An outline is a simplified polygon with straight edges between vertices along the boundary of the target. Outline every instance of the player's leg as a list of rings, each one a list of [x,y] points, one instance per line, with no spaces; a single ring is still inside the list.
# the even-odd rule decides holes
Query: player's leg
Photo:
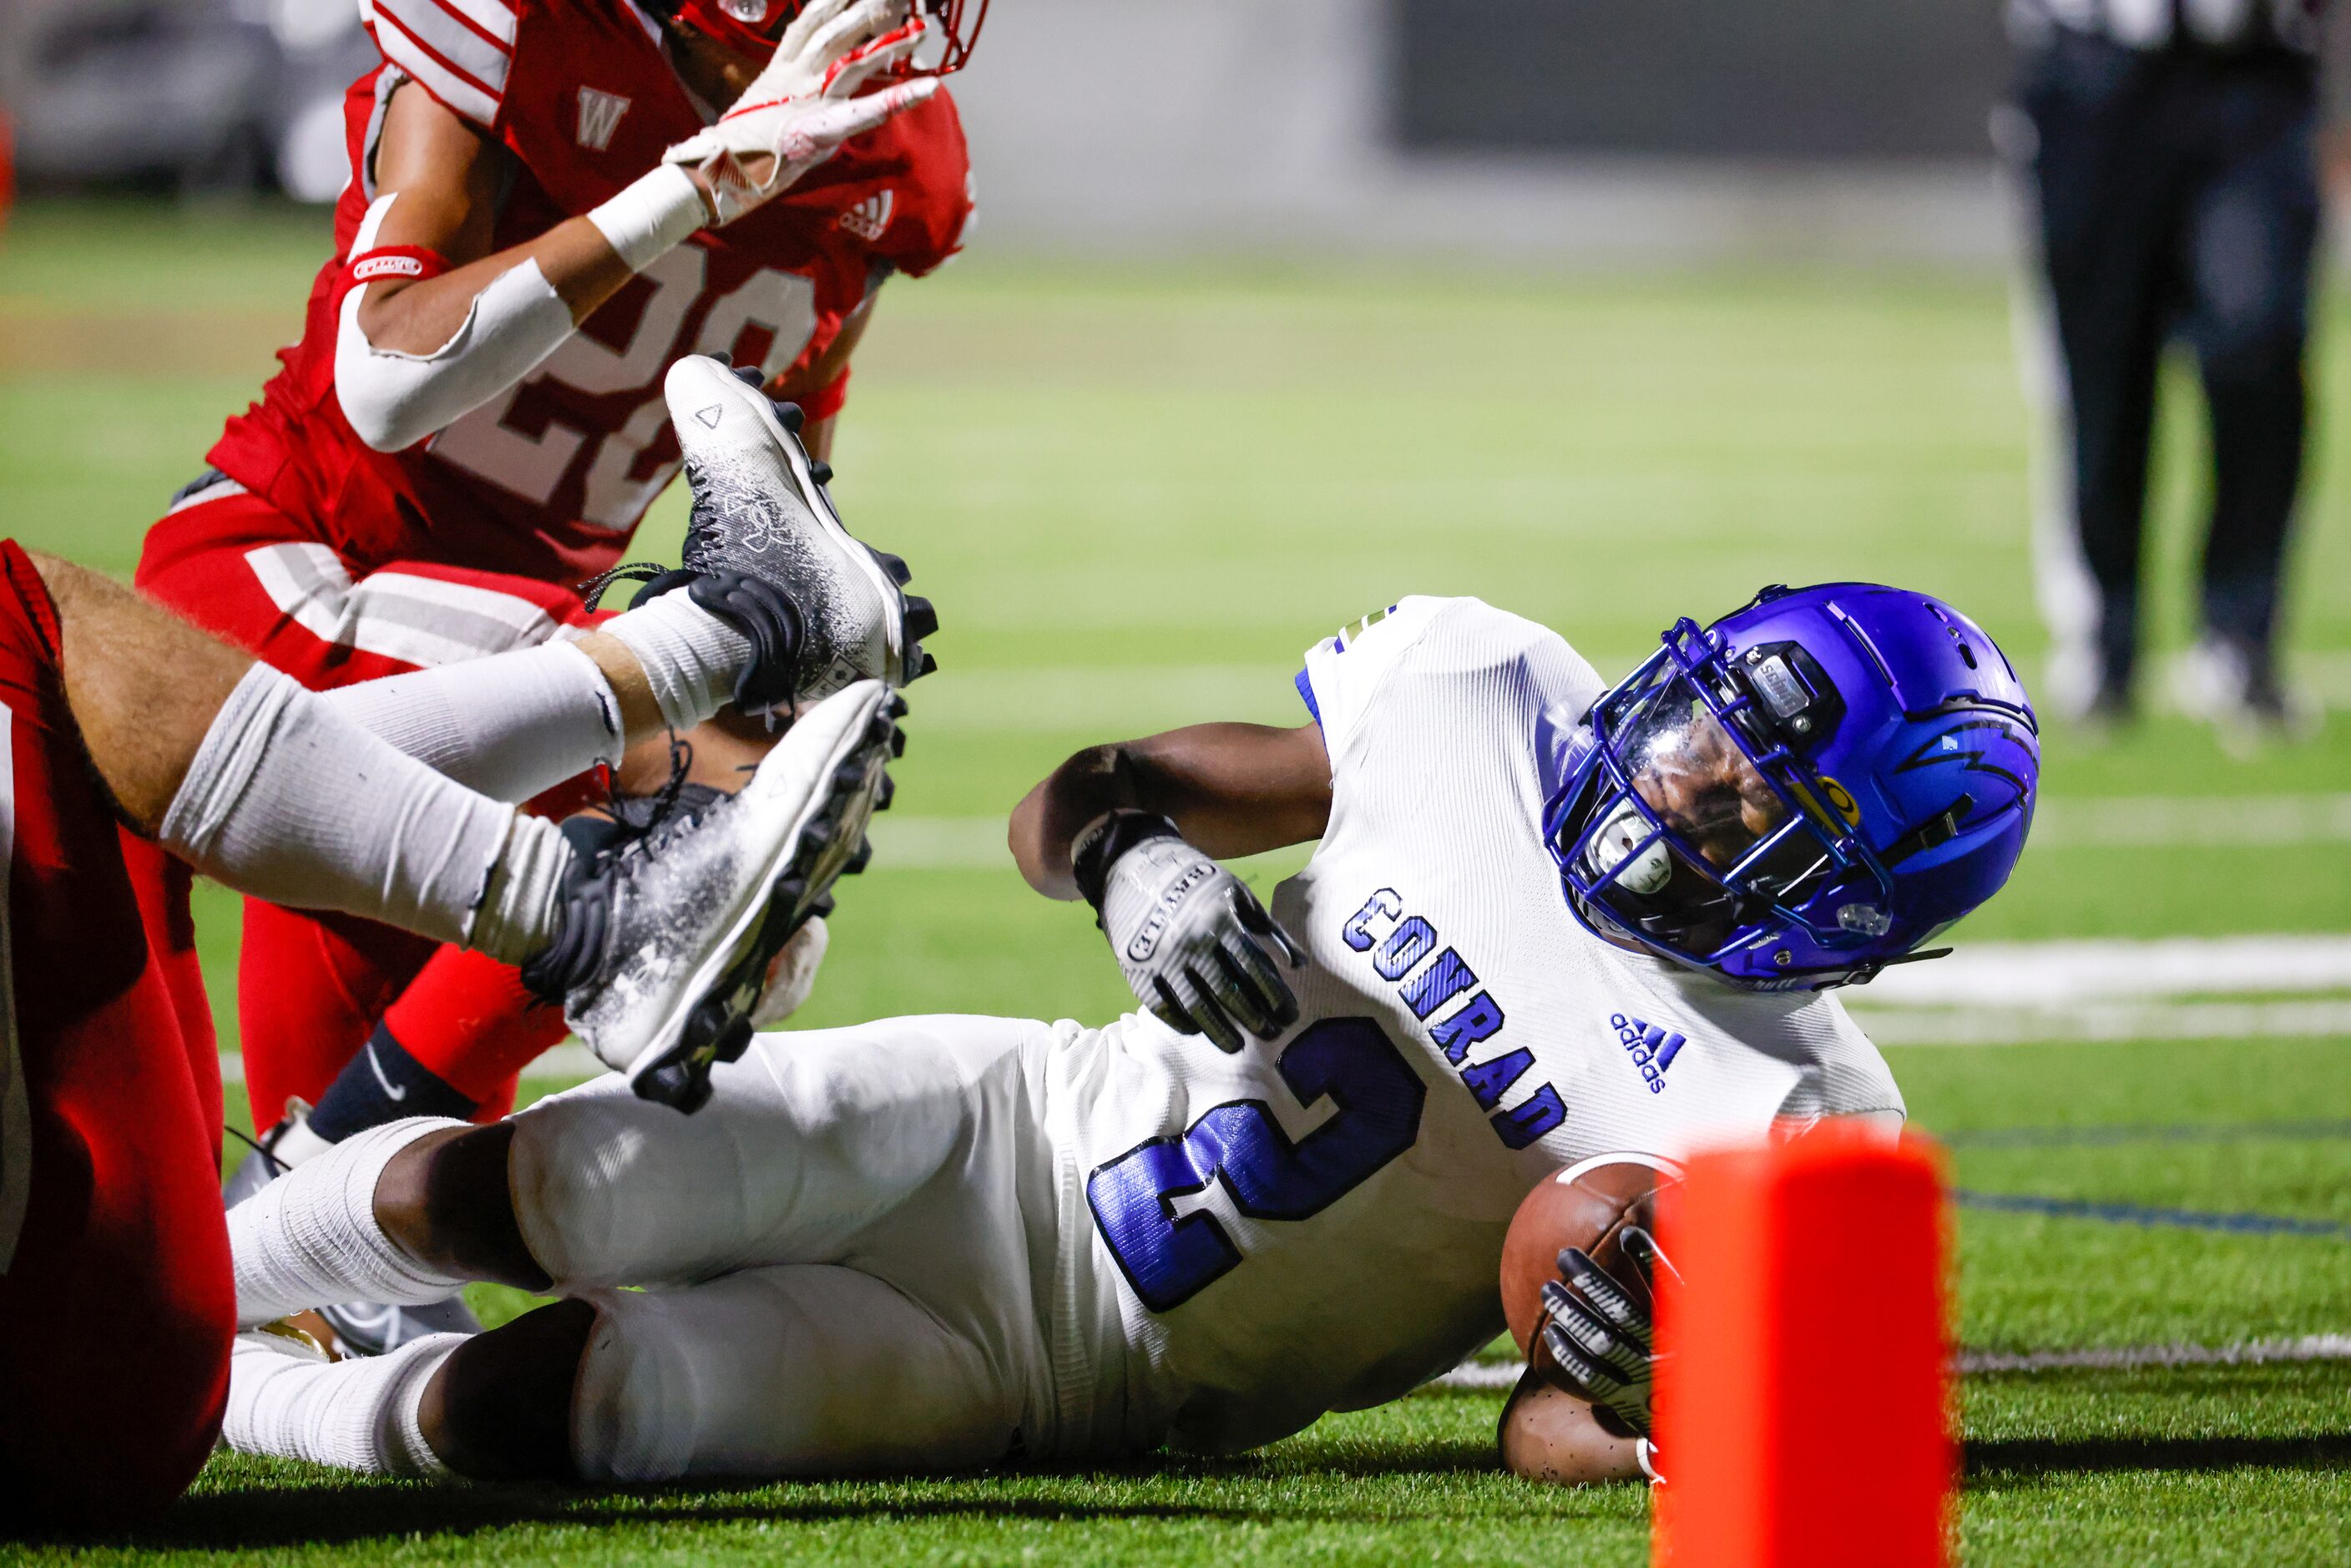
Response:
[[[692,1121],[650,1118],[606,1086],[563,1095],[490,1130],[416,1124],[356,1138],[231,1216],[243,1312],[249,1321],[293,1298],[265,1300],[300,1271],[334,1268],[334,1288],[399,1289],[406,1279],[490,1277],[538,1291],[581,1286],[597,1316],[538,1314],[476,1340],[431,1340],[398,1353],[400,1372],[294,1370],[264,1344],[238,1361],[228,1431],[236,1444],[394,1472],[446,1464],[465,1474],[650,1480],[692,1473],[780,1475],[966,1465],[1002,1456],[1029,1409],[1050,1402],[1026,1217],[1050,1210],[1052,1186],[1025,1066],[1055,1038],[1043,1025],[951,1017],[770,1038],[758,1060],[722,1069],[713,1105]],[[301,1433],[367,1434],[327,1453]],[[617,1280],[667,1285],[650,1293],[608,1288]],[[841,1265],[778,1268],[795,1254]]]
[[[126,817],[201,870],[256,896],[366,915],[541,969],[532,983],[544,996],[561,996],[583,1039],[640,1073],[678,1065],[685,1079],[640,1089],[704,1090],[703,1067],[757,998],[750,982],[840,875],[862,865],[852,851],[886,781],[883,765],[897,739],[886,688],[869,681],[805,713],[739,794],[662,825],[641,855],[624,852],[636,838],[580,853],[555,827],[466,789],[396,749],[283,674],[247,661],[126,590],[54,559],[40,570],[57,605],[61,678],[95,771]],[[602,754],[613,709],[632,738],[665,722],[698,722],[719,709],[740,680],[768,674],[750,637],[685,595],[671,595],[618,619],[567,651],[597,672],[602,695],[581,706],[576,739],[586,761]],[[640,891],[664,880],[694,882],[695,904]],[[712,658],[677,643],[731,635]],[[140,725],[159,705],[169,718]]]
[[[2202,567],[2203,662],[2211,666],[2200,706],[2208,712],[2273,723],[2289,718],[2275,666],[2274,633],[2284,553],[2301,481],[2307,415],[2305,357],[2312,272],[2321,213],[2314,146],[2315,96],[2300,79],[2244,76],[2230,83],[2237,144],[2198,197],[2188,234],[2194,304],[2188,330],[2198,353],[2210,415],[2214,488]]]
[[[2022,95],[2032,129],[2031,184],[2048,328],[2060,362],[2060,444],[2067,453],[2069,526],[2042,551],[2043,607],[2053,612],[2053,685],[2064,707],[2113,717],[2128,711],[2137,653],[2141,546],[2157,371],[2164,339],[2178,213],[2178,162],[2159,124],[2161,107],[2128,51],[2069,47],[2049,52]]]
[[[237,1448],[381,1473],[455,1473],[474,1479],[660,1483],[689,1476],[778,1478],[940,1471],[987,1464],[1018,1451],[1027,1395],[1018,1359],[967,1336],[899,1289],[853,1269],[822,1264],[751,1268],[693,1287],[655,1292],[608,1291],[548,1306],[478,1337],[437,1336],[376,1361],[327,1364],[255,1334],[241,1340],[225,1437]]]
[[[120,1519],[157,1509],[179,1495],[207,1457],[225,1396],[234,1295],[217,1197],[216,1122],[208,1121],[162,971],[152,961],[110,804],[92,781],[54,663],[60,640],[54,608],[29,560],[12,544],[0,544],[0,1518]],[[102,1354],[60,1354],[72,1345],[102,1347]]]
[[[746,1266],[844,1258],[855,1239],[930,1187],[972,1192],[984,1177],[1002,1185],[1002,1209],[1018,1207],[1009,1162],[1034,1119],[1024,1061],[1053,1038],[1049,1027],[1026,1020],[946,1017],[893,1019],[843,1030],[758,1036],[743,1060],[716,1069],[712,1102],[691,1119],[634,1097],[614,1078],[552,1097],[491,1129],[422,1119],[372,1130],[304,1165],[230,1216],[242,1322],[254,1325],[323,1301],[363,1295],[387,1300],[484,1279],[537,1291],[688,1283]]]
[[[201,959],[197,950],[190,899],[193,874],[188,866],[165,853],[160,846],[125,828],[119,831],[120,852],[137,900],[151,955],[172,998],[204,1123],[211,1131],[214,1164],[219,1160],[224,1105],[217,1039]]]
[[[540,643],[584,614],[577,597],[554,584],[399,563],[372,577],[340,559],[297,523],[233,482],[216,477],[190,488],[148,535],[138,585],[182,615],[319,692],[374,682],[367,696],[347,699],[363,724],[393,706],[392,737],[429,765],[444,763],[450,727],[463,718],[428,693],[409,694],[381,683],[419,669]],[[402,931],[340,915],[255,903],[247,906],[240,959],[241,1036],[256,1126],[279,1124],[293,1100],[315,1105],[379,1027],[384,1009],[415,977],[434,949]],[[562,699],[559,661],[479,695],[514,709]],[[393,1056],[388,1068],[394,1087],[441,1113],[462,1105],[464,1096]],[[489,997],[461,989],[450,1000],[455,1011],[489,1033],[522,1012],[495,1013]],[[246,1186],[265,1178],[268,1162],[257,1159],[239,1178]],[[519,758],[536,748],[515,745],[504,753]],[[511,975],[496,989],[515,989]]]
[[[519,1072],[565,1036],[563,1019],[537,1001],[513,968],[458,948],[441,948],[374,1001],[348,1037],[365,1040],[358,1055],[340,1067],[325,1091],[302,1094],[314,1103],[306,1124],[329,1144],[373,1125],[423,1114],[485,1121],[510,1110]],[[778,737],[721,718],[694,730],[683,748],[684,781],[705,791],[731,792],[742,786]],[[659,798],[671,783],[672,751],[665,733],[631,748],[615,772],[618,793],[643,802]],[[546,796],[534,808],[555,815]]]

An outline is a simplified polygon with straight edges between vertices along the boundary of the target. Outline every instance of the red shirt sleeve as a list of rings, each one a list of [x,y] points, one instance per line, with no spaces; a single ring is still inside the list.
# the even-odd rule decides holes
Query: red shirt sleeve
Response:
[[[972,178],[967,149],[959,116],[949,93],[942,91],[899,119],[907,135],[911,179],[905,182],[888,225],[872,251],[898,272],[918,277],[935,269],[958,252],[974,208]]]
[[[495,126],[500,114],[513,58],[518,16],[512,0],[374,0],[371,30],[383,57],[451,110],[486,130]]]

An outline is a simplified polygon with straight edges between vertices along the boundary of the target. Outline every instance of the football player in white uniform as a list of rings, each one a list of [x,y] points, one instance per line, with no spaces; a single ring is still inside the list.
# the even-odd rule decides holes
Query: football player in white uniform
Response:
[[[758,1038],[691,1117],[601,1080],[487,1128],[420,1118],[350,1139],[231,1215],[241,1321],[266,1324],[331,1289],[439,1292],[486,1279],[567,1298],[486,1335],[428,1338],[373,1362],[323,1364],[248,1334],[235,1373],[226,1434],[236,1447],[395,1472],[643,1481],[710,1474],[775,1477],[1119,1458],[1162,1445],[1237,1451],[1409,1392],[1500,1331],[1497,1266],[1508,1221],[1531,1186],[1563,1165],[1612,1151],[1659,1154],[1827,1114],[1899,1116],[1903,1102],[1880,1056],[1829,991],[1903,958],[2001,885],[2023,845],[2038,765],[2031,708],[2009,664],[1979,627],[1924,595],[1844,584],[1766,595],[1708,629],[1684,620],[1644,668],[1612,691],[1558,634],[1470,599],[1411,599],[1310,650],[1298,682],[1311,721],[1296,729],[1209,724],[1079,754],[1038,786],[1011,816],[1014,856],[1040,893],[1090,902],[1144,1008],[1105,1026],[943,1015]],[[1514,1400],[1504,1450],[1530,1474],[1631,1475],[1632,1448],[1600,1432],[1583,1401],[1563,1392]],[[1266,909],[1217,860],[1310,841],[1318,848]],[[1637,1423],[1637,1354],[1578,1387]]]

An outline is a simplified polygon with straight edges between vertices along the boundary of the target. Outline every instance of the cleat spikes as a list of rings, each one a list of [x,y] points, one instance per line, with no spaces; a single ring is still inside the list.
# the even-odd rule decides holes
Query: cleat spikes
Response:
[[[894,720],[904,718],[909,713],[909,706],[903,695],[893,694],[884,711]]]
[[[911,580],[911,569],[904,559],[893,553],[868,547],[869,550],[881,564],[895,584],[904,588]]]
[[[935,673],[939,666],[935,655],[926,650],[922,653],[921,662],[914,679]]]
[[[917,595],[907,595],[904,600],[904,621],[905,640],[911,644],[917,643],[937,632],[940,624],[935,610],[929,599]]]
[[[894,779],[885,773],[876,795],[874,808],[877,811],[889,810],[895,793]]]
[[[861,838],[857,848],[846,864],[843,874],[861,874],[872,861],[873,852],[870,839]]]
[[[716,1061],[731,1062],[740,1060],[751,1041],[754,1032],[748,1016],[738,1016],[732,1019],[719,1037],[713,1052]]]
[[[837,907],[833,896],[830,893],[820,895],[810,903],[808,913],[813,916],[823,917],[831,915]]]
[[[763,385],[764,378],[759,368],[754,365],[731,366],[731,373],[746,385],[756,389]]]
[[[810,465],[810,476],[814,483],[820,486],[829,485],[834,475],[834,471],[829,463],[821,459],[811,459]]]
[[[799,405],[794,402],[778,401],[772,405],[778,421],[788,431],[797,437],[801,432],[805,423],[805,415]]]
[[[907,743],[905,732],[893,727],[889,741],[891,756],[894,758],[904,758]]]

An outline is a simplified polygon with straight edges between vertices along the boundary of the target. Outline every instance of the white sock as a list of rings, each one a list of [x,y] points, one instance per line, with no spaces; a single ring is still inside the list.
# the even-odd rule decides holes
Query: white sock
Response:
[[[572,862],[572,851],[558,824],[547,820],[517,813],[513,818],[507,841],[490,875],[466,934],[465,945],[504,963],[519,965],[549,943],[555,928],[563,879]]]
[[[421,670],[320,694],[325,703],[395,747],[456,782],[497,800],[523,801],[601,763],[618,762],[625,746],[617,700],[595,662],[570,642],[559,641],[472,661]]]
[[[446,1474],[448,1469],[423,1437],[418,1415],[421,1399],[434,1373],[469,1336],[455,1333],[425,1336],[385,1355],[331,1363],[269,1343],[271,1336],[240,1333],[233,1347],[229,1396],[222,1429],[223,1441],[236,1451],[294,1458],[368,1473],[413,1477]]]
[[[547,855],[557,852],[517,828],[514,809],[464,788],[379,738],[284,674],[256,664],[225,701],[165,816],[160,836],[166,848],[237,891],[296,907],[332,909],[372,918],[447,943],[465,942],[510,841]],[[502,953],[513,950],[532,914],[521,907],[490,921]]]
[[[669,591],[602,624],[597,629],[622,641],[639,658],[666,725],[680,734],[710,718],[732,698],[737,678],[751,659],[750,640],[693,601],[685,589]]]
[[[466,1281],[413,1259],[385,1233],[374,1216],[373,1195],[385,1166],[400,1149],[428,1133],[468,1124],[447,1118],[420,1116],[370,1128],[303,1162],[227,1213],[239,1328],[251,1328],[318,1306],[357,1301],[418,1306],[443,1300]]]

